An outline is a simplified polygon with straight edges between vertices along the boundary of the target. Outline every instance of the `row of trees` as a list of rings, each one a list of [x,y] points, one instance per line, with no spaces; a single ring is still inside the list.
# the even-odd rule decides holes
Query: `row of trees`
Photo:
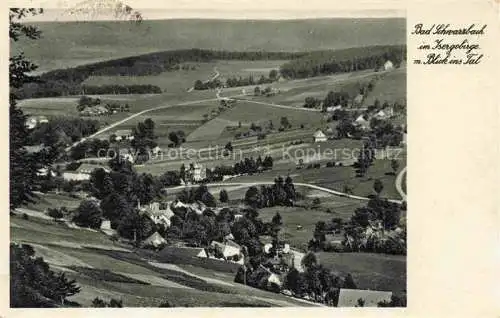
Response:
[[[406,46],[372,46],[368,47],[354,48],[337,51],[333,51],[313,52],[300,58],[289,61],[280,67],[280,74],[286,78],[292,79],[312,77],[316,76],[370,69],[378,69],[389,59],[393,64],[397,66],[405,59],[406,53]]]
[[[206,81],[204,82],[200,80],[196,80],[193,86],[194,89],[197,90],[202,90],[213,89],[218,88],[222,86],[222,82],[218,79],[211,79],[213,80]]]
[[[224,176],[228,176],[242,174],[252,174],[257,173],[263,171],[272,169],[273,165],[273,160],[271,156],[265,156],[263,160],[261,156],[260,156],[255,159],[253,157],[247,158],[235,163],[233,166],[217,166],[212,169],[207,171],[207,180],[212,181],[221,181]],[[225,151],[230,151],[226,147]]]
[[[258,80],[255,80],[253,76],[251,75],[247,77],[231,77],[226,80],[226,86],[229,87],[237,87],[242,86],[259,85],[268,84],[272,83],[278,79],[278,72],[275,70],[271,70],[269,74],[269,77],[265,77],[263,74]]]
[[[54,80],[50,78],[46,78],[43,76],[35,83],[26,84],[22,87],[16,90],[16,94],[22,99],[33,98],[54,97],[78,95],[87,95],[122,94],[158,94],[162,93],[162,89],[159,86],[150,84],[137,84],[121,85],[117,84],[99,85],[83,85],[79,82],[66,82],[59,80]]]

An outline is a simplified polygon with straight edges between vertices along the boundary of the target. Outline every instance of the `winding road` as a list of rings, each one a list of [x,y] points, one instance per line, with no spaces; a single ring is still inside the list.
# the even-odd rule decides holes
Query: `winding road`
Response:
[[[407,200],[407,196],[405,192],[403,190],[403,182],[404,178],[403,178],[406,173],[407,167],[404,167],[399,173],[396,178],[395,183],[396,188],[398,192],[402,198],[403,202]]]

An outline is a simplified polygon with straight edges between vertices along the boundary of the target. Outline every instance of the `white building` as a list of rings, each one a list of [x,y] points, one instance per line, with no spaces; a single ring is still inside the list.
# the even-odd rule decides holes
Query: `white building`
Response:
[[[394,69],[394,67],[393,63],[389,60],[388,60],[384,63],[383,67],[385,71],[389,71],[393,69]]]
[[[370,126],[369,125],[369,121],[362,115],[360,115],[353,123],[353,125],[362,129],[363,130],[368,130]]]
[[[30,117],[26,119],[25,126],[29,129],[34,129],[37,125],[38,121],[37,121],[36,117]]]
[[[113,134],[116,136],[115,139],[117,141],[129,140],[133,140],[134,138],[132,134],[131,130],[118,130]]]
[[[202,181],[206,179],[206,167],[200,164],[196,163],[192,164],[190,164],[188,169],[186,171],[186,182],[197,182]]]
[[[80,167],[74,171],[67,171],[63,173],[63,178],[66,180],[77,180],[75,181],[89,180],[92,172],[97,169],[105,169],[103,170],[110,173],[110,169],[104,166],[88,164],[84,163],[84,164],[80,165]]]
[[[317,130],[314,134],[313,136],[314,140],[314,142],[323,142],[327,141],[327,137],[321,130]]]
[[[338,106],[333,106],[327,107],[326,111],[329,112],[334,112],[334,111],[342,109],[342,105],[336,105]]]
[[[385,112],[383,111],[385,110],[381,110],[375,114],[374,117],[378,119],[385,119],[389,118],[389,115]]]

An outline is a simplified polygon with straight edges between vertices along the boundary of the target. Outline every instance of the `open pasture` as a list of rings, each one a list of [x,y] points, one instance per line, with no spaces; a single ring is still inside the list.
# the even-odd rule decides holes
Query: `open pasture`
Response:
[[[213,67],[217,64],[215,63],[186,63],[185,65],[189,67],[189,70],[175,70],[161,73],[157,75],[143,76],[92,76],[86,79],[82,84],[92,86],[111,85],[154,85],[160,87],[163,92],[171,93],[185,92],[192,87],[196,80],[208,80],[214,73]],[[190,68],[194,66],[194,70]]]
[[[406,256],[400,255],[373,254],[371,253],[343,253],[319,252],[317,254],[320,264],[339,273],[351,273],[358,288],[385,291],[390,291],[398,293],[405,292],[407,288],[406,275]]]

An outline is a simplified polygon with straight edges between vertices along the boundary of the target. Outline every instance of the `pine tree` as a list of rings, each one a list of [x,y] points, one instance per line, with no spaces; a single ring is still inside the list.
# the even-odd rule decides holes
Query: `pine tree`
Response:
[[[33,202],[35,196],[33,192],[38,184],[37,172],[41,168],[41,164],[38,160],[40,156],[29,154],[24,147],[27,143],[29,132],[25,125],[26,117],[22,111],[15,105],[18,98],[16,90],[22,88],[24,84],[35,81],[34,77],[27,74],[37,69],[37,66],[27,60],[22,52],[17,55],[11,56],[9,60],[9,83],[10,87],[9,102],[10,130],[9,134],[10,138],[9,150],[10,174],[10,208],[14,209],[24,203]],[[39,38],[40,32],[36,27],[23,25],[18,21],[28,15],[35,15],[43,12],[38,9],[24,9],[12,8],[9,13],[9,34],[10,40],[16,42],[22,37],[34,40]]]

